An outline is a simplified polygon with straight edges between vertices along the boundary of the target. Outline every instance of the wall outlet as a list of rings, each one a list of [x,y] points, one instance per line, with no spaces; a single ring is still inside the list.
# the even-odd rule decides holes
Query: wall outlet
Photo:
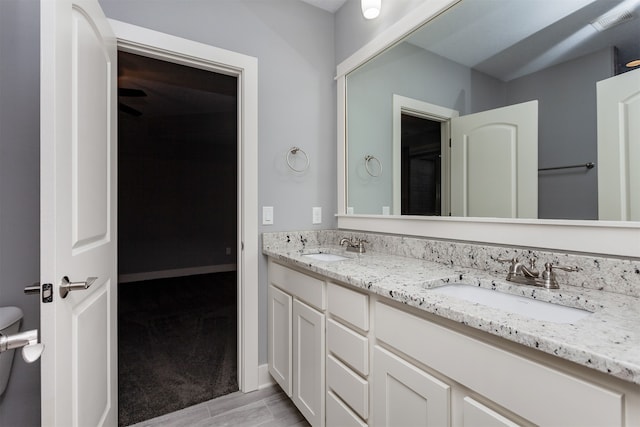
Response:
[[[227,256],[228,255],[231,255],[231,248],[229,247],[227,247],[225,252]]]
[[[347,215],[353,215],[354,213],[354,208],[352,207],[347,207]]]
[[[321,224],[322,220],[322,208],[320,207],[313,207],[312,210],[312,223],[315,224]]]
[[[262,223],[264,225],[273,225],[274,221],[274,208],[271,206],[263,206]]]
[[[383,206],[382,209],[382,214],[385,215],[390,215],[390,207],[388,206]]]

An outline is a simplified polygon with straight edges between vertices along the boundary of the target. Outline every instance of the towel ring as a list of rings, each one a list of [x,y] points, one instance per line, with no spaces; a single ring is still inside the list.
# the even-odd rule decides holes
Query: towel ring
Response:
[[[306,171],[308,168],[310,163],[309,158],[305,151],[299,148],[294,146],[287,152],[286,159],[288,165],[290,169],[298,173]],[[305,164],[302,168],[298,169],[294,167],[291,161],[291,155],[297,155],[298,152],[301,152],[304,156],[305,160]]]
[[[380,160],[375,157],[371,155],[366,155],[365,158],[365,167],[368,174],[373,177],[377,177],[381,176],[383,170],[382,167]],[[370,168],[370,163],[373,159],[378,165],[378,172],[377,174],[372,172]]]

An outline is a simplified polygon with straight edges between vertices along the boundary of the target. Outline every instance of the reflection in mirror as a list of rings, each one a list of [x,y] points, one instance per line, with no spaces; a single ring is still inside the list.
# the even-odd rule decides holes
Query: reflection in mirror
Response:
[[[621,170],[620,165],[640,164],[640,129],[629,120],[625,135],[616,135],[614,124],[640,115],[639,97],[631,95],[640,92],[640,71],[624,65],[640,56],[640,0],[534,0],[511,2],[488,0],[464,0],[410,36],[347,75],[347,211],[359,214],[380,214],[387,211],[397,214],[426,215],[468,215],[448,204],[459,197],[454,187],[457,181],[469,181],[469,168],[475,167],[482,178],[495,171],[498,178],[503,168],[493,153],[480,166],[468,164],[463,171],[451,163],[455,155],[446,144],[440,144],[441,152],[437,154],[437,143],[416,141],[413,123],[432,119],[411,108],[404,108],[397,120],[393,99],[409,99],[454,112],[462,118],[486,111],[537,100],[536,150],[524,163],[534,171],[525,194],[510,195],[512,199],[525,198],[536,199],[535,213],[523,215],[515,209],[503,214],[486,213],[472,216],[486,216],[567,219],[607,219],[640,220],[640,201],[633,201],[633,194],[640,194],[640,178],[631,166]],[[497,182],[488,181],[470,192],[476,199],[491,202],[502,179]],[[489,153],[476,145],[477,135],[463,134],[461,143],[463,164],[469,152]],[[385,167],[383,175],[373,177],[366,173],[363,158],[367,154],[375,156]],[[504,139],[496,154],[509,160],[518,149],[517,140]],[[614,96],[605,81],[621,82],[622,76],[628,81],[618,84],[624,90]],[[540,170],[595,162],[595,167]],[[623,117],[609,117],[599,111],[624,111]],[[401,144],[394,143],[394,136],[401,135]],[[508,171],[522,166],[514,163]]]
[[[401,111],[401,184],[401,211],[401,215],[441,215],[442,196],[441,191],[441,122],[406,111]]]

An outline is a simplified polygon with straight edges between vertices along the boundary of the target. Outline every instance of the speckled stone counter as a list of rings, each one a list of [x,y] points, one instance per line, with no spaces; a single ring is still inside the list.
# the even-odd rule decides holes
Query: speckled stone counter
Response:
[[[264,233],[263,238],[263,253],[277,260],[371,292],[512,341],[562,358],[636,384],[640,384],[640,310],[638,261],[601,259],[590,257],[584,261],[573,255],[564,265],[589,264],[591,268],[596,260],[598,277],[593,280],[584,274],[569,285],[570,273],[559,277],[560,289],[556,290],[513,284],[505,280],[507,267],[499,263],[495,259],[525,254],[539,257],[554,257],[562,259],[563,255],[501,248],[468,248],[477,245],[460,244],[467,248],[453,248],[457,243],[446,242],[448,255],[430,253],[440,261],[426,260],[424,256],[415,256],[415,241],[402,248],[402,242],[388,243],[401,237],[370,234],[357,234],[370,242],[366,254],[349,253],[337,245],[338,236],[354,234],[331,230],[318,232]],[[591,311],[591,315],[572,324],[563,324],[536,320],[498,309],[431,292],[431,288],[449,283],[468,284]],[[318,252],[334,253],[346,256],[346,260],[331,262],[313,260],[303,255]],[[462,250],[468,262],[455,262],[456,252]],[[601,271],[603,263],[611,274],[619,274],[613,280]],[[385,250],[385,244],[393,246],[391,250]],[[474,258],[470,265],[470,251]],[[613,283],[613,290],[606,285]]]

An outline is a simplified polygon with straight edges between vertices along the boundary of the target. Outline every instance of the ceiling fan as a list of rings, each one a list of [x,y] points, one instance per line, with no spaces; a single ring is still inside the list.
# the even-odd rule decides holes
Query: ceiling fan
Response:
[[[131,97],[147,97],[147,93],[140,89],[126,88],[118,88],[118,98]],[[118,104],[118,108],[121,112],[137,117],[141,116],[144,113],[119,101]]]

